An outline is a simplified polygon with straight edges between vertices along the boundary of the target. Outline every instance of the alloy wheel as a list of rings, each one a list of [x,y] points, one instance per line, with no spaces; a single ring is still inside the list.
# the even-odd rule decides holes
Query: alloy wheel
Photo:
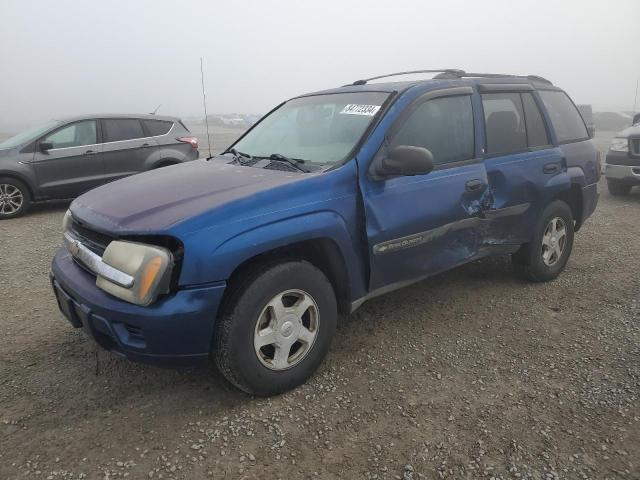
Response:
[[[567,232],[565,223],[563,219],[559,217],[555,217],[547,224],[542,239],[542,259],[546,266],[553,266],[558,262],[562,256],[566,247],[567,241]]]
[[[22,191],[12,184],[0,184],[0,215],[11,215],[17,212],[23,206],[24,198]]]
[[[315,301],[308,293],[301,290],[288,290],[274,296],[263,309],[256,323],[254,338],[254,344],[255,352],[260,362],[269,369],[279,371],[288,369],[300,363],[312,348],[318,333],[320,322],[319,310]]]

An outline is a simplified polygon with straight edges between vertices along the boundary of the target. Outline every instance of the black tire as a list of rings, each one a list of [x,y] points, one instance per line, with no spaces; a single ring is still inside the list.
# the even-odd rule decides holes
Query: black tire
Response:
[[[564,269],[571,253],[574,239],[574,219],[570,207],[563,201],[555,200],[545,208],[538,221],[532,242],[523,246],[513,257],[514,263],[521,265],[527,278],[535,282],[545,282],[555,279]],[[543,237],[551,221],[557,218],[561,219],[566,229],[566,237],[561,255],[557,256],[552,265],[548,265],[543,258]]]
[[[611,195],[616,196],[624,196],[629,194],[632,186],[624,183],[618,180],[612,179],[607,179],[607,183],[608,189]]]
[[[0,220],[5,219],[14,218],[22,215],[27,212],[31,204],[31,196],[28,187],[20,181],[12,177],[0,177]],[[17,210],[9,212],[9,206],[4,206],[2,196],[4,191],[7,187],[5,186],[14,187],[9,189],[12,193],[16,191],[15,188],[18,191],[21,199],[21,204]],[[2,211],[7,209],[7,213]]]
[[[231,286],[230,296],[222,314],[218,319],[216,326],[212,352],[219,370],[233,384],[245,392],[260,396],[276,395],[291,389],[305,382],[318,367],[326,355],[335,332],[338,316],[336,299],[332,285],[321,271],[306,261],[287,261],[282,263],[263,265],[246,274],[236,284]],[[272,370],[264,365],[254,347],[254,337],[258,321],[267,304],[280,293],[295,289],[306,293],[316,302],[318,314],[317,331],[315,339],[304,356],[295,364],[285,370]]]
[[[166,167],[178,164],[181,162],[173,161],[165,161],[163,162],[162,162],[153,167],[152,169],[157,169]]]

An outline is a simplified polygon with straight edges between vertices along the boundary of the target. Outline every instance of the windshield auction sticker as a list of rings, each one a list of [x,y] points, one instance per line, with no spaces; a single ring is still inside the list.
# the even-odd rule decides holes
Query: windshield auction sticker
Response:
[[[381,106],[373,105],[347,104],[340,113],[341,114],[361,115],[368,116],[373,116],[377,113]]]

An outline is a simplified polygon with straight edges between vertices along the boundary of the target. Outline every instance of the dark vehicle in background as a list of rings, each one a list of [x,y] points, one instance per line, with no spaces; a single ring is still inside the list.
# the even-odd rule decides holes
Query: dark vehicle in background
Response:
[[[197,140],[179,118],[165,116],[128,114],[124,115],[105,115],[81,116],[60,120],[55,120],[12,137],[0,144],[0,219],[16,217],[26,212],[32,202],[72,198],[93,188],[111,181],[140,172],[196,159],[199,155]]]
[[[225,377],[244,391],[259,395],[277,394],[304,382],[320,364],[335,332],[339,313],[349,313],[371,298],[488,255],[510,255],[532,281],[552,281],[563,271],[571,253],[574,235],[597,207],[600,156],[576,107],[566,93],[545,79],[447,70],[425,81],[374,83],[362,79],[350,85],[294,98],[279,105],[222,154],[210,159],[137,175],[90,191],[73,202],[63,222],[64,244],[52,262],[51,281],[60,309],[75,328],[81,328],[105,349],[138,361],[168,366],[184,365],[214,359]]]
[[[621,131],[612,139],[609,150],[606,156],[605,173],[609,192],[613,195],[620,196],[628,194],[633,186],[640,185],[640,113],[634,116],[633,121],[633,125]]]

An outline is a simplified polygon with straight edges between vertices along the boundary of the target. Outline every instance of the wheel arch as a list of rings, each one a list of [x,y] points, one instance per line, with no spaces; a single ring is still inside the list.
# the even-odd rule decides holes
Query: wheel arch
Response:
[[[18,173],[11,171],[6,172],[4,171],[0,171],[0,178],[11,178],[18,181],[22,183],[27,187],[31,200],[35,200],[35,191],[34,187],[30,181],[24,176]]]
[[[567,204],[570,208],[575,222],[575,226],[574,231],[578,231],[582,225],[583,221],[583,195],[582,188],[576,183],[572,183],[570,188],[558,193],[551,201],[560,200]]]
[[[240,284],[254,270],[289,261],[306,261],[318,268],[328,279],[334,290],[338,304],[339,312],[345,314],[349,312],[351,303],[350,282],[346,261],[337,243],[333,239],[325,237],[319,237],[311,239],[299,241],[262,252],[245,260],[236,267],[231,274],[228,281],[228,287],[225,292],[221,305],[220,312],[224,311],[233,294],[234,287]]]

